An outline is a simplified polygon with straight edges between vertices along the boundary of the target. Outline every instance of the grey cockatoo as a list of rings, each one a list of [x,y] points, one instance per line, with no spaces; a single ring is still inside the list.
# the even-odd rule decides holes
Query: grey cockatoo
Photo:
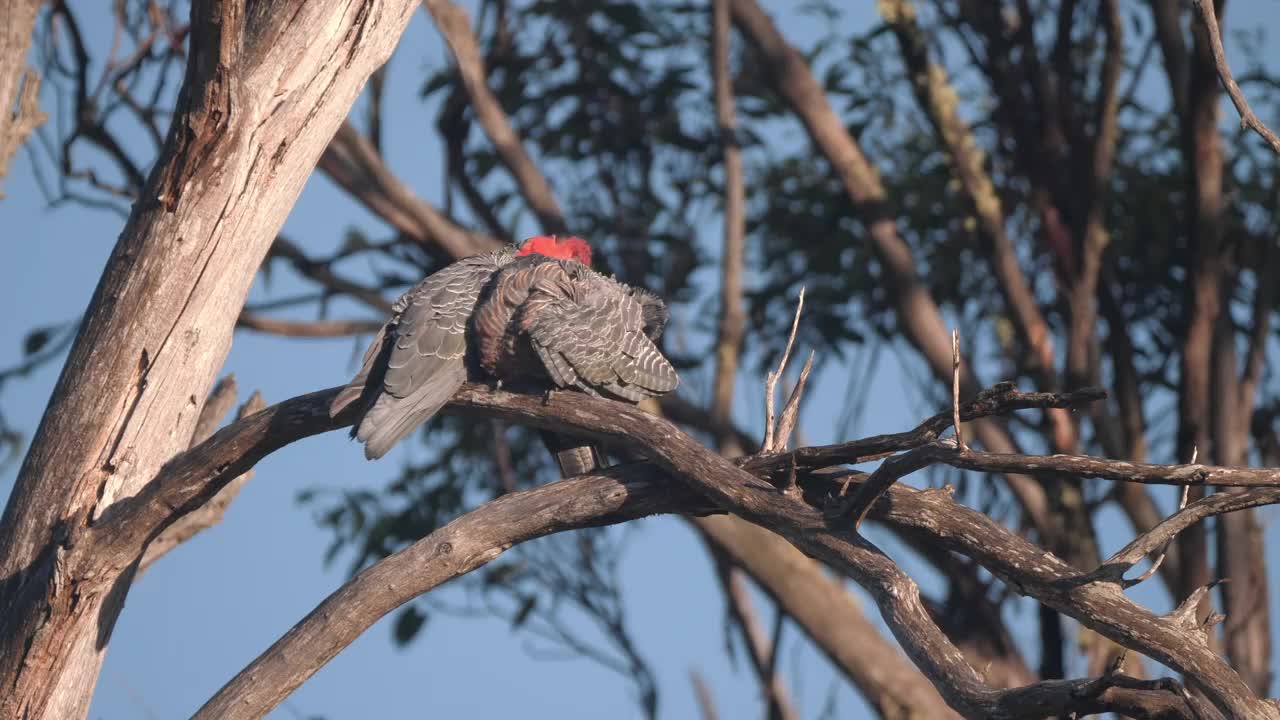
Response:
[[[619,283],[590,270],[590,248],[582,239],[541,236],[526,240],[518,250],[508,249],[466,258],[435,273],[401,297],[393,307],[394,315],[367,350],[361,370],[330,406],[333,415],[357,400],[363,408],[351,434],[365,444],[366,458],[375,459],[438,411],[455,393],[471,371],[501,381],[581,390],[592,394],[635,402],[674,390],[679,381],[674,369],[654,344],[665,326],[668,311],[660,299],[646,291]],[[543,434],[566,476],[589,471],[598,464],[597,453],[581,441]]]

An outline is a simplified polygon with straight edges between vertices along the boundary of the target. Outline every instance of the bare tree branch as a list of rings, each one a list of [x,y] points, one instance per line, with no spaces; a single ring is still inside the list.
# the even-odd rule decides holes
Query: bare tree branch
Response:
[[[1063,703],[1079,703],[1080,682],[1041,684],[1008,692],[989,689],[927,615],[914,583],[883,554],[856,534],[838,529],[799,498],[783,494],[702,447],[668,423],[631,406],[564,392],[549,399],[464,387],[449,407],[450,411],[500,418],[533,426],[580,433],[586,438],[636,444],[661,468],[724,509],[778,532],[808,553],[838,568],[869,590],[897,639],[954,708],[969,717],[1023,717],[1032,712],[1055,714]],[[872,511],[891,524],[927,533],[942,545],[973,558],[1011,586],[1076,619],[1114,641],[1143,653],[1190,678],[1223,712],[1238,717],[1275,718],[1280,714],[1252,694],[1236,675],[1196,634],[1151,615],[1118,592],[1114,581],[1082,574],[977,512],[956,504],[947,492],[914,490],[895,486]],[[223,430],[181,458],[132,502],[119,503],[120,511],[97,526],[97,540],[109,548],[123,535],[145,531],[166,521],[173,507],[185,507],[274,449],[300,437],[350,423],[348,418],[329,419],[326,408],[337,388],[305,396],[265,410]],[[971,458],[1000,458],[979,452],[961,455],[941,442],[925,448],[941,462],[960,464]],[[1240,469],[1195,467],[1191,471],[1213,477]],[[1167,480],[1186,480],[1187,471],[1174,467],[1161,472]],[[1127,464],[1089,459],[1070,459],[1074,462],[1107,464],[1109,472]]]
[[[138,566],[137,572],[139,576],[161,557],[199,533],[221,522],[229,506],[240,490],[254,475],[250,469],[232,480],[206,503],[176,520],[148,544]],[[236,391],[234,379],[229,376],[216,386],[204,408],[195,434],[192,439],[192,446],[198,445],[212,435],[218,421],[235,401]],[[238,411],[236,419],[241,420],[267,407],[260,393],[254,392]]]
[[[549,184],[525,149],[497,99],[489,87],[483,59],[472,31],[466,11],[448,0],[425,0],[425,5],[454,55],[459,73],[479,122],[497,150],[503,162],[514,177],[523,196],[534,212],[545,231],[555,233],[568,233],[568,224]]]
[[[469,231],[459,226],[434,207],[415,194],[392,173],[375,146],[348,121],[344,121],[321,157],[318,167],[355,199],[398,231],[438,254],[454,260],[498,248],[503,243],[496,238]]]
[[[404,603],[449,580],[487,564],[511,546],[536,537],[572,529],[613,524],[648,515],[695,507],[701,502],[693,492],[658,476],[643,466],[623,466],[598,475],[581,476],[501,496],[456,519],[422,539],[362,571],[327,598],[291,630],[219,690],[193,717],[199,719],[261,718],[305,680],[381,618]]]
[[[378,333],[384,323],[376,320],[294,321],[273,318],[246,311],[241,313],[237,321],[237,327],[244,328],[267,334],[291,337],[321,338]]]
[[[1267,143],[1274,152],[1280,153],[1280,138],[1261,121],[1257,118],[1233,76],[1226,58],[1217,19],[1212,0],[1206,3],[1205,0],[1193,0],[1193,4],[1201,21],[1206,27],[1218,75],[1227,93],[1239,113],[1241,129],[1252,129]]]

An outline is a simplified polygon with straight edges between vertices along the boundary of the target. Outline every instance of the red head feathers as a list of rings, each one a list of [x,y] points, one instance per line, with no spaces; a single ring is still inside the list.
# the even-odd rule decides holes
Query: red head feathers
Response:
[[[545,256],[563,259],[573,259],[589,266],[591,262],[592,252],[590,246],[581,238],[574,236],[560,237],[552,235],[531,237],[523,242],[516,255],[521,256],[537,253]]]

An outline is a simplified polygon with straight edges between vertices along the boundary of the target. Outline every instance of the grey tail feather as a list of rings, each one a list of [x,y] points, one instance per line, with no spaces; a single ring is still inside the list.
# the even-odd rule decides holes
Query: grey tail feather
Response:
[[[562,477],[566,478],[598,471],[604,464],[604,456],[598,447],[579,438],[574,438],[542,430],[541,435],[544,443],[556,460],[560,468]]]
[[[385,325],[375,337],[366,352],[360,369],[356,375],[335,397],[331,402],[329,410],[330,417],[335,417],[355,401],[362,400],[361,405],[367,408],[371,405],[382,385],[382,377],[385,373],[386,359],[392,349],[392,343],[388,342],[388,330]],[[355,438],[355,427],[350,434]]]
[[[378,459],[387,453],[394,445],[437,413],[440,408],[450,400],[465,380],[466,372],[465,363],[459,362],[441,369],[431,380],[406,397],[398,398],[388,394],[381,394],[367,411],[354,429],[356,438],[365,444],[365,457],[370,460]]]

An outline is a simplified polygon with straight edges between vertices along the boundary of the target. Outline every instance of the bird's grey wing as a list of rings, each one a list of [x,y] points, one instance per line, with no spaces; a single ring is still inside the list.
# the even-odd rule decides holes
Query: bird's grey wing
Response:
[[[536,315],[522,323],[531,343],[553,381],[561,387],[577,387],[586,391],[633,401],[670,392],[678,386],[678,377],[674,369],[645,333],[641,306],[616,283],[594,283],[577,294],[578,302],[567,296],[546,298]]]
[[[481,290],[495,271],[511,258],[509,253],[490,253],[459,261],[430,276],[399,299],[392,308],[396,314],[384,330],[379,351],[366,354],[366,366],[343,394],[348,393],[358,380],[364,388],[356,395],[368,398],[367,410],[353,431],[353,435],[366,444],[365,454],[372,459],[380,456],[417,426],[429,419],[449,400],[466,379],[466,334],[467,322]]]

